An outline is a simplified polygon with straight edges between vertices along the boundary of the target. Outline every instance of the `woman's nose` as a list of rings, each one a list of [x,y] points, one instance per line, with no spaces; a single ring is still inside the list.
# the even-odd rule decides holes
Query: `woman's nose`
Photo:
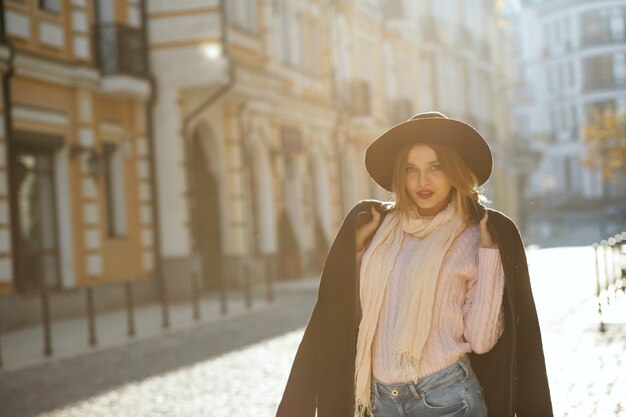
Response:
[[[430,179],[428,174],[426,173],[420,173],[418,177],[418,183],[420,186],[424,186],[430,184]]]

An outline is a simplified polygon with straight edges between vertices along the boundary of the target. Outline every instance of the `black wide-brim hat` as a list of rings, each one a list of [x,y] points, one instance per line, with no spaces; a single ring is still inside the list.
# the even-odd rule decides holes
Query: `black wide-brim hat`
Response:
[[[455,148],[460,154],[469,168],[478,178],[478,185],[484,184],[491,175],[493,164],[493,157],[489,145],[479,132],[470,125],[462,121],[448,118],[440,112],[426,112],[414,115],[408,121],[398,124],[384,133],[371,143],[366,150],[365,157],[365,163],[368,173],[375,182],[388,191],[392,191],[393,175],[393,169],[396,155],[398,151],[407,145],[419,143],[432,144],[444,144]]]

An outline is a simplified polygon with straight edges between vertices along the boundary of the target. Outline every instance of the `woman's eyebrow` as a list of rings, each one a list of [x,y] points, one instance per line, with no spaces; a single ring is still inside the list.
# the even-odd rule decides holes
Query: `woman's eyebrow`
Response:
[[[437,160],[429,162],[426,164],[429,165],[437,164],[440,162]],[[407,165],[412,166],[416,166],[413,163],[409,162],[407,162]]]

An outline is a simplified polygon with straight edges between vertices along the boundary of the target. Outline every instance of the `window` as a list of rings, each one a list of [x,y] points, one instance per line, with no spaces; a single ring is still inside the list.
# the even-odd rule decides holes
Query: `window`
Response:
[[[60,286],[56,208],[56,194],[54,182],[54,150],[50,148],[43,148],[39,143],[37,147],[22,144],[16,144],[15,154],[11,156],[13,175],[13,180],[15,184],[17,204],[17,226],[15,232],[17,236],[16,261],[17,285],[22,291],[29,292],[39,291],[43,288],[54,289]]]
[[[123,237],[127,234],[126,219],[124,177],[124,162],[122,149],[120,145],[109,143],[103,144],[103,151],[104,161],[103,161],[105,189],[107,224],[109,237]]]
[[[554,108],[550,110],[550,120],[551,128],[553,135],[557,135],[556,134],[558,131],[558,123],[556,111]]]
[[[565,85],[564,66],[563,64],[557,65],[558,89],[561,93],[564,89]]]
[[[580,26],[582,29],[582,44],[588,46],[598,44],[606,43],[610,42],[612,37],[611,32],[610,17],[607,9],[596,10],[585,13],[581,15],[581,22]]]
[[[59,0],[39,0],[39,5],[40,9],[41,9],[48,12],[59,13],[60,11],[60,5],[61,1]]]
[[[621,53],[617,53],[613,55],[613,73],[615,81],[615,86],[621,87],[626,86],[626,56],[622,51]]]
[[[612,40],[615,42],[622,42],[625,40],[624,19],[624,9],[614,8],[610,10],[610,27]]]
[[[609,88],[614,87],[613,60],[611,55],[602,55],[589,58],[584,61],[584,84],[585,90],[591,90]]]
[[[292,29],[293,23],[292,19],[293,15],[291,2],[282,1],[278,7],[279,31],[278,42],[280,42],[279,48],[278,48],[281,60],[285,63],[290,64],[294,63],[294,56],[292,48],[292,42],[293,36]]]
[[[548,66],[546,67],[547,75],[547,89],[549,93],[553,93],[555,92],[554,73],[553,68],[552,66]]]
[[[258,32],[258,20],[256,0],[230,0],[226,2],[227,4],[227,10],[229,21],[236,26],[247,31],[254,32],[254,33]]]
[[[310,68],[315,75],[319,75],[321,73],[320,54],[321,54],[320,47],[320,35],[319,26],[317,21],[312,21],[309,32],[310,36],[310,45],[311,68]]]
[[[570,111],[571,124],[572,132],[572,138],[575,139],[578,137],[579,131],[579,126],[577,109],[575,106],[571,106]]]

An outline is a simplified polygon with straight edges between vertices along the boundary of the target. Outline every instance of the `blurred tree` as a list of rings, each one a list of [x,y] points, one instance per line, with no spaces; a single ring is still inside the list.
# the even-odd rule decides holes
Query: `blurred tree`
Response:
[[[583,166],[592,169],[600,169],[602,181],[606,181],[614,179],[619,174],[626,175],[626,108],[618,114],[613,108],[609,108],[601,112],[594,108],[592,115],[593,122],[583,127],[583,142],[587,145],[588,154],[586,158],[581,158],[580,161]]]

